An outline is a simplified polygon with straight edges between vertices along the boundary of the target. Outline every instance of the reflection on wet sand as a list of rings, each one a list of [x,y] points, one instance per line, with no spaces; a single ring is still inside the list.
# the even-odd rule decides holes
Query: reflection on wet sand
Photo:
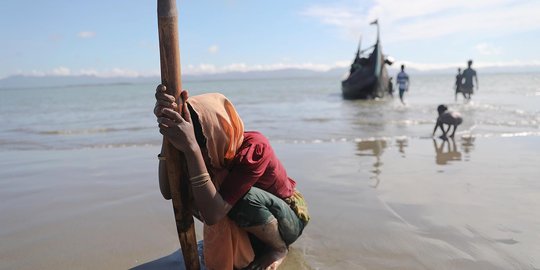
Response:
[[[474,145],[475,137],[469,136],[465,137],[465,136],[461,138],[461,146],[463,150],[464,154],[465,152],[464,159],[465,161],[469,161],[470,159],[470,152],[474,149]]]
[[[129,269],[131,270],[171,270],[175,269],[180,270],[185,269],[185,262],[180,249],[171,254],[149,262],[144,263],[139,265]],[[202,250],[202,241],[198,241],[198,251],[200,255],[200,263],[201,269],[206,269],[204,263],[204,258],[202,258],[203,251]]]
[[[408,146],[408,140],[405,138],[401,138],[403,139],[396,139],[396,143],[399,149],[399,151],[402,155],[400,156],[405,157],[405,153],[404,149]]]
[[[380,180],[379,177],[383,163],[380,158],[384,150],[387,146],[387,142],[384,140],[373,140],[371,141],[361,141],[357,143],[357,147],[358,153],[355,155],[362,156],[375,156],[377,160],[373,164],[373,169],[371,172],[374,174],[370,178],[376,180],[372,187],[376,188],[379,184]]]
[[[433,143],[436,153],[436,164],[441,165],[446,165],[451,161],[461,161],[461,152],[458,151],[456,145],[454,138],[451,138],[447,140],[442,140],[440,144],[438,143],[436,139],[433,139]],[[446,145],[446,150],[445,148]]]

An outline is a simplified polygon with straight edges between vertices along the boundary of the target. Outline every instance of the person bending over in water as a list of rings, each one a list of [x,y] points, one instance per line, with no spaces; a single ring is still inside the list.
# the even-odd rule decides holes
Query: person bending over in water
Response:
[[[176,112],[178,106],[173,96],[166,94],[164,85],[158,85],[155,96],[157,100],[154,110],[159,125],[160,131],[171,144],[185,155],[195,203],[195,214],[204,224],[204,244],[205,262],[208,269],[231,269],[235,268],[256,269],[276,269],[288,253],[288,248],[302,233],[309,220],[309,216],[304,198],[296,189],[296,182],[288,177],[286,170],[275,154],[268,140],[263,134],[253,131],[244,131],[243,123],[231,102],[223,94],[213,93],[187,97],[187,91],[181,91],[182,98],[186,101],[180,113]],[[166,200],[171,198],[166,166],[165,157],[160,157],[159,176],[160,189]],[[238,257],[238,238],[238,231],[245,235],[244,239],[250,247],[251,259],[246,254],[243,261],[233,257]],[[227,265],[223,260],[231,261]],[[231,229],[231,225],[238,230]],[[233,250],[228,253],[227,249]]]
[[[434,136],[437,129],[439,127],[443,133],[439,138],[447,139],[447,135],[451,127],[453,127],[452,133],[449,137],[453,138],[455,134],[458,125],[459,125],[463,122],[461,115],[457,112],[449,111],[447,106],[443,105],[439,105],[437,109],[439,115],[436,122],[433,132],[432,136]],[[444,127],[445,123],[447,126],[446,131]]]

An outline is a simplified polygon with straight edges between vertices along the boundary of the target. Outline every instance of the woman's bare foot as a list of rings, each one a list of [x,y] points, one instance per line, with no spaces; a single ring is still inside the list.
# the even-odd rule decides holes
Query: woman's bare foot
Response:
[[[243,269],[250,270],[276,270],[281,264],[284,260],[287,255],[288,251],[285,247],[285,249],[281,249],[275,250],[272,249],[257,258],[249,265]]]
[[[282,263],[288,252],[288,247],[282,239],[278,229],[278,221],[275,219],[268,223],[263,225],[248,227],[244,229],[254,235],[265,244],[265,251],[260,255],[247,267],[244,269],[253,270],[259,270],[276,269]]]

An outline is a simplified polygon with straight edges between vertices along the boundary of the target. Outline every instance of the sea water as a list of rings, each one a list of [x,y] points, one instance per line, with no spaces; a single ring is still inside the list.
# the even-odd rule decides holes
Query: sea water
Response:
[[[340,82],[338,78],[317,78],[199,81],[186,81],[183,86],[192,95],[211,92],[221,92],[231,100],[243,119],[246,130],[257,130],[263,132],[271,141],[291,143],[312,143],[342,141],[358,141],[374,139],[417,138],[430,138],[433,130],[439,104],[444,104],[462,114],[464,122],[458,129],[458,136],[488,137],[495,136],[540,136],[540,74],[483,74],[479,71],[479,86],[470,102],[464,102],[462,95],[454,100],[453,75],[412,75],[410,89],[405,94],[403,105],[397,97],[378,100],[345,100],[341,97]],[[0,150],[13,150],[103,148],[150,145],[159,145],[161,140],[153,110],[156,84],[143,84],[71,86],[51,88],[0,89]]]

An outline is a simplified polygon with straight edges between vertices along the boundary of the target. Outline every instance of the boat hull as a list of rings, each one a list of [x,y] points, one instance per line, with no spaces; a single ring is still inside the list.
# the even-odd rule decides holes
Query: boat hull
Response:
[[[388,73],[385,67],[383,65],[378,77],[374,74],[369,75],[359,74],[353,74],[348,78],[342,82],[342,95],[344,99],[369,99],[382,98],[388,93],[391,86],[390,84]]]

